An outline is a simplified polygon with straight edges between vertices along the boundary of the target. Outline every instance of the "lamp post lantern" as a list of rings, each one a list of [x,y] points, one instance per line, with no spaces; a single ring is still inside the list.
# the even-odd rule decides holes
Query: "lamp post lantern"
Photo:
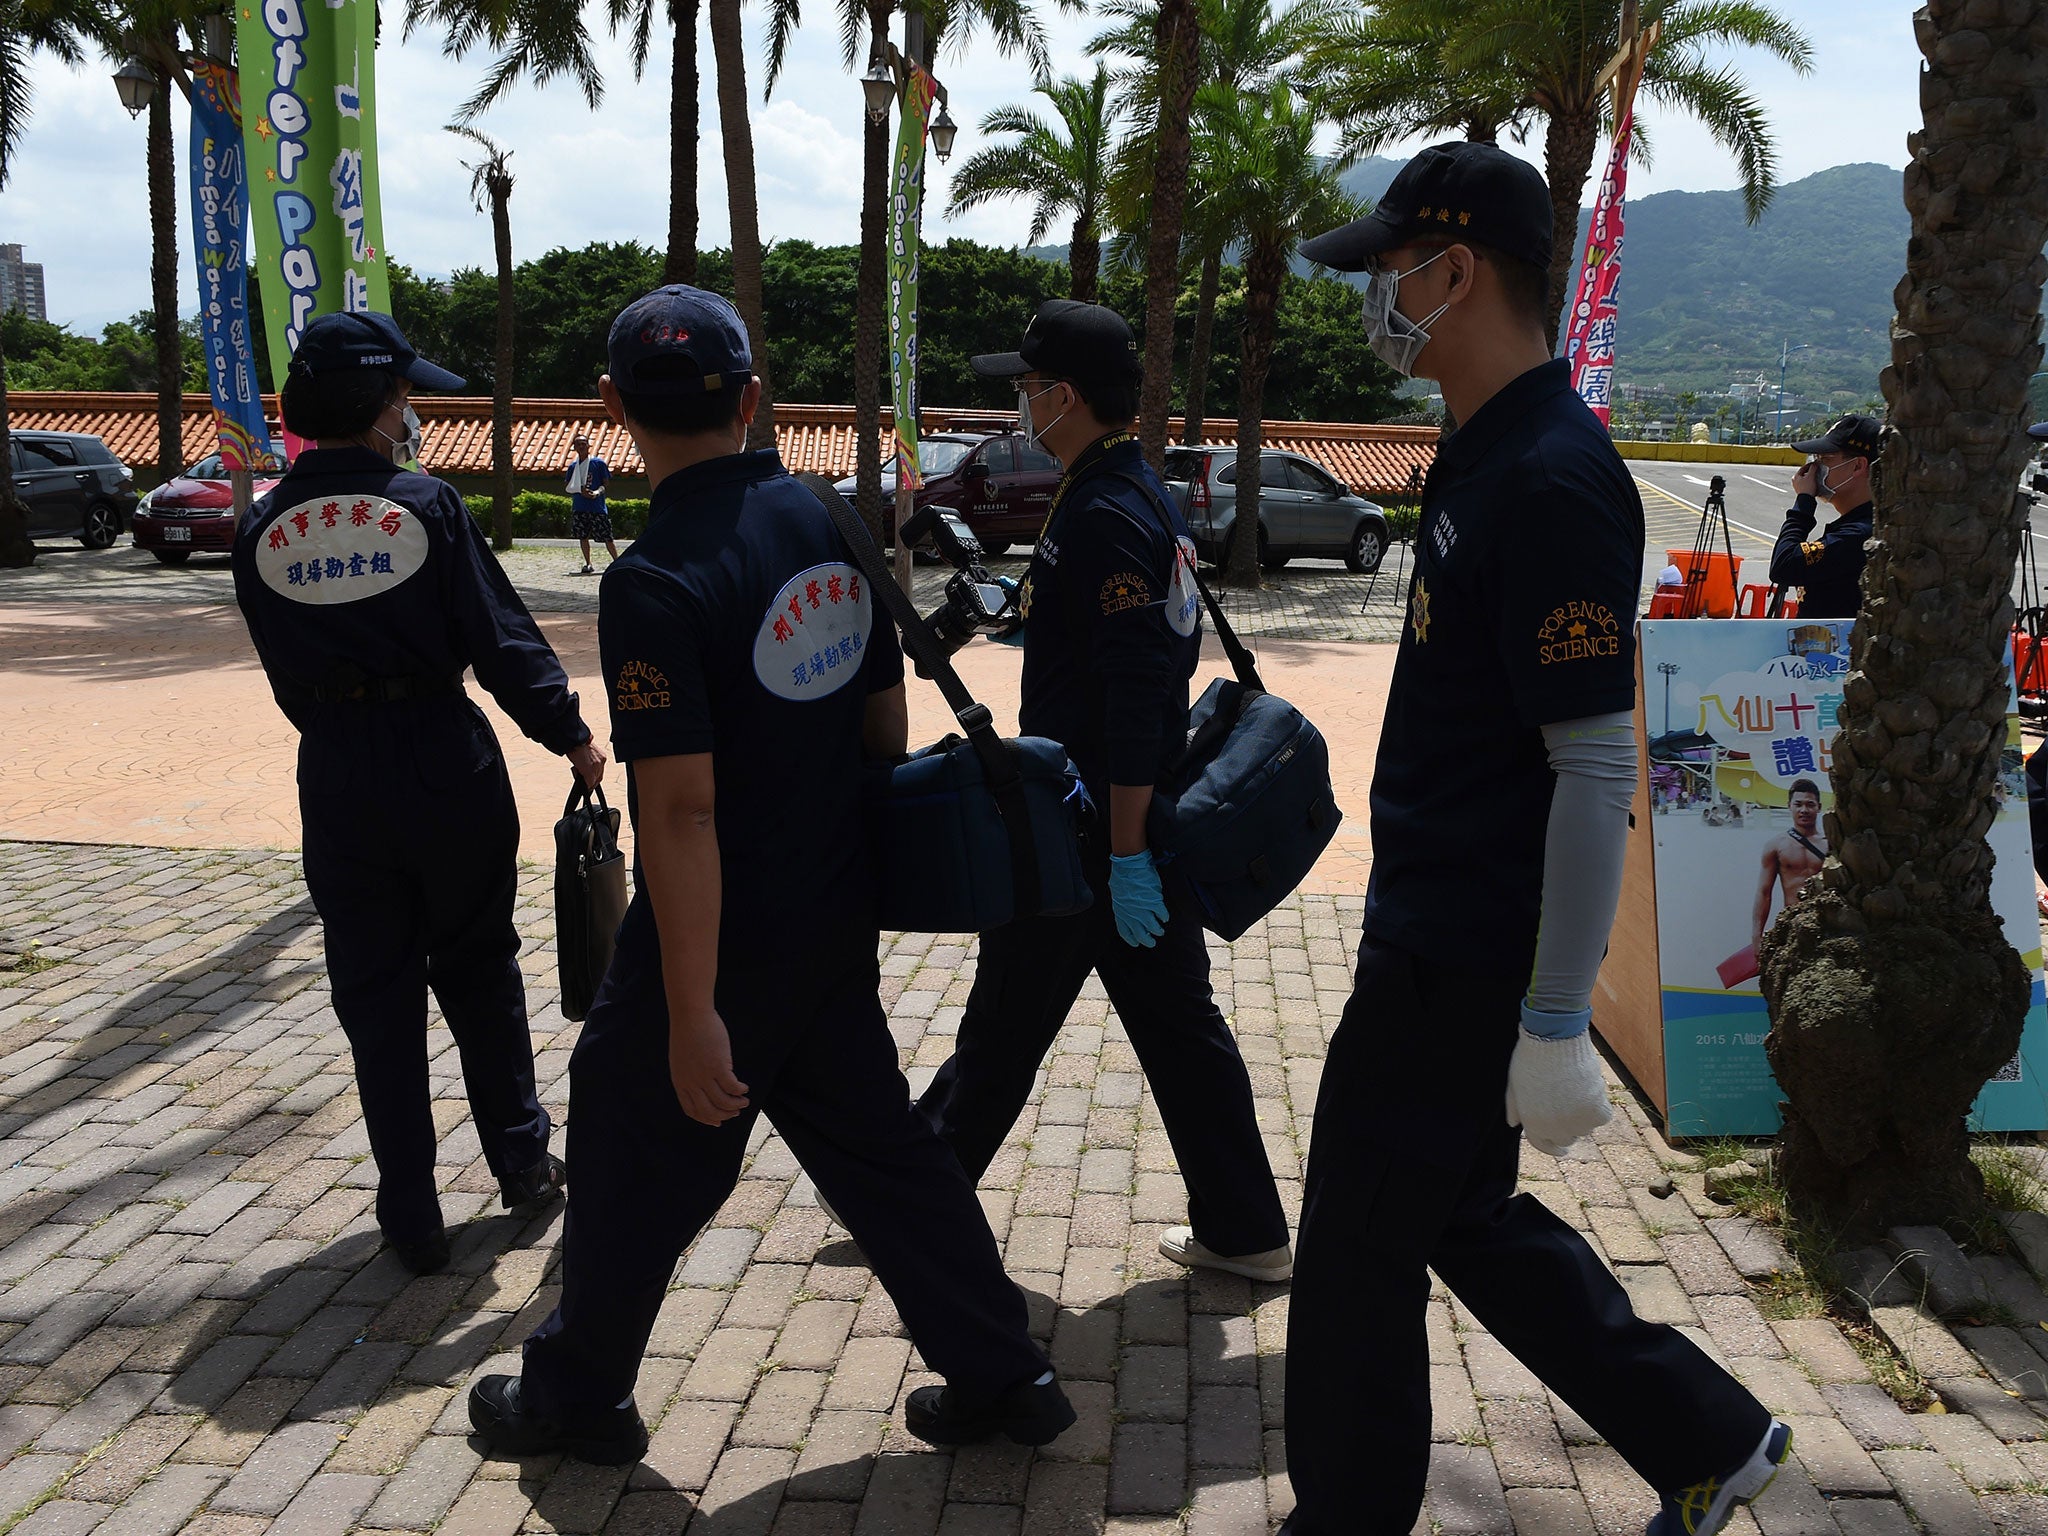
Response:
[[[157,87],[157,76],[141,59],[130,57],[112,77],[121,103],[132,119],[139,116],[147,107]]]

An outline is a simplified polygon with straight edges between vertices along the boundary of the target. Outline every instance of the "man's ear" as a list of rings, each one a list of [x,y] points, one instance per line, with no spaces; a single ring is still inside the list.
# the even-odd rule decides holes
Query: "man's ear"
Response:
[[[751,376],[742,393],[739,410],[740,419],[750,428],[758,410],[762,395],[762,386],[758,376]]]
[[[608,417],[613,423],[623,428],[628,425],[619,393],[610,375],[606,374],[601,376],[598,382],[598,391]]]
[[[1446,299],[1454,304],[1467,300],[1474,291],[1479,260],[1470,247],[1463,244],[1453,244],[1445,249],[1442,260],[1448,272]]]

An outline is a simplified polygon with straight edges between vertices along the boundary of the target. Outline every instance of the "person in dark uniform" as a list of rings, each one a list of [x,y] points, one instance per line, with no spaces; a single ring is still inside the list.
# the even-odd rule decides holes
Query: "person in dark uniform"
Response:
[[[1871,416],[1851,415],[1840,418],[1821,437],[1792,444],[1794,450],[1813,456],[1793,476],[1795,506],[1788,511],[1772,555],[1769,577],[1779,587],[1801,587],[1800,618],[1855,618],[1861,605],[1860,583],[1873,526],[1871,467],[1880,450],[1881,424]],[[1812,537],[1817,519],[1817,498],[1828,499],[1837,515],[1818,540]]]
[[[1191,1225],[1170,1228],[1159,1245],[1167,1258],[1271,1281],[1286,1280],[1292,1263],[1285,1220],[1257,1124],[1248,1073],[1211,992],[1205,935],[1186,899],[1166,896],[1148,846],[1146,816],[1155,787],[1187,737],[1189,679],[1199,659],[1201,611],[1192,539],[1129,429],[1141,372],[1134,337],[1121,316],[1100,305],[1058,299],[1039,306],[1016,353],[975,357],[977,373],[1018,380],[1021,432],[1066,466],[1021,591],[1023,661],[1019,729],[1064,744],[1102,815],[1100,835],[1085,851],[1097,900],[1077,917],[1022,919],[984,934],[954,1053],[919,1102],[974,1180],[986,1170],[1031,1093],[1035,1075],[1091,971],[1098,973],[1152,1087],[1188,1191]]]
[[[482,539],[460,495],[446,483],[396,467],[417,454],[411,388],[460,389],[463,380],[419,357],[388,315],[344,312],[308,324],[283,382],[282,418],[294,432],[315,442],[238,528],[232,556],[237,599],[278,705],[301,733],[298,771],[306,883],[322,923],[335,1009],[353,1051],[366,1128],[378,1169],[377,1222],[403,1262],[419,1273],[441,1268],[450,1256],[434,1179],[436,1140],[428,1082],[426,1002],[431,987],[458,1047],[478,1137],[507,1209],[530,1211],[559,1196],[565,1169],[548,1151],[550,1120],[537,1098],[514,911],[519,824],[507,770],[491,725],[463,690],[466,668],[532,740],[568,758],[585,782],[597,784],[605,767],[560,663]]]
[[[1611,1117],[1599,1061],[1588,1037],[1590,996],[1617,905],[1635,774],[1633,621],[1644,546],[1643,506],[1623,462],[1545,341],[1553,205],[1536,169],[1487,143],[1425,148],[1400,172],[1370,216],[1305,243],[1302,256],[1338,270],[1367,271],[1365,330],[1375,353],[1399,373],[1436,379],[1461,427],[1441,446],[1425,483],[1408,611],[1386,707],[1371,795],[1372,872],[1353,991],[1328,1050],[1315,1113],[1289,1319],[1285,1442],[1296,1501],[1286,1536],[1406,1536],[1421,1511],[1429,1463],[1428,1272],[1432,1268],[1482,1325],[1617,1449],[1664,1499],[1651,1536],[1711,1536],[1776,1473],[1790,1432],[1679,1331],[1636,1318],[1625,1292],[1583,1237],[1516,1185],[1522,1138],[1555,1154]]]
[[[527,1343],[521,1377],[486,1376],[470,1394],[471,1423],[501,1455],[563,1451],[607,1465],[635,1461],[648,1443],[630,1394],[678,1257],[733,1190],[757,1114],[766,1113],[860,1245],[929,1367],[947,1383],[912,1392],[905,1410],[911,1432],[942,1445],[1006,1434],[1023,1444],[1046,1444],[1074,1421],[960,1165],[912,1108],[879,996],[878,926],[860,806],[862,757],[900,757],[908,736],[902,660],[891,625],[823,507],[770,450],[741,451],[761,394],[741,319],[725,299],[679,284],[642,297],[615,319],[601,396],[642,452],[654,488],[647,530],[602,577],[599,630],[617,754],[626,764],[636,847],[635,890],[608,970],[571,1061],[570,1151],[577,1168],[559,1306]]]

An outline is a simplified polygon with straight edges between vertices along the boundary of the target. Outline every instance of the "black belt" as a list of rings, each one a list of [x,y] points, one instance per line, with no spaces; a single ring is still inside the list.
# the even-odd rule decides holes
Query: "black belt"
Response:
[[[349,682],[316,685],[311,691],[317,703],[385,703],[406,700],[459,696],[465,693],[460,675],[451,677],[407,676],[362,679]]]

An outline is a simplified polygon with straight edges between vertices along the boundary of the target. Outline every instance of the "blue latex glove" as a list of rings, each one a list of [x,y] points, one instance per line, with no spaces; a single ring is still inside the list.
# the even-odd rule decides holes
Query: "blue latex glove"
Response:
[[[1165,929],[1168,913],[1157,868],[1148,851],[1136,854],[1111,857],[1110,890],[1114,916],[1119,935],[1129,946],[1151,948]]]
[[[996,643],[1021,647],[1024,643],[1024,626],[1020,617],[1014,628],[1001,635],[992,637]],[[1013,577],[996,577],[996,583],[1006,592],[1010,608],[1014,611],[1018,606],[1020,590],[1019,584]]]

